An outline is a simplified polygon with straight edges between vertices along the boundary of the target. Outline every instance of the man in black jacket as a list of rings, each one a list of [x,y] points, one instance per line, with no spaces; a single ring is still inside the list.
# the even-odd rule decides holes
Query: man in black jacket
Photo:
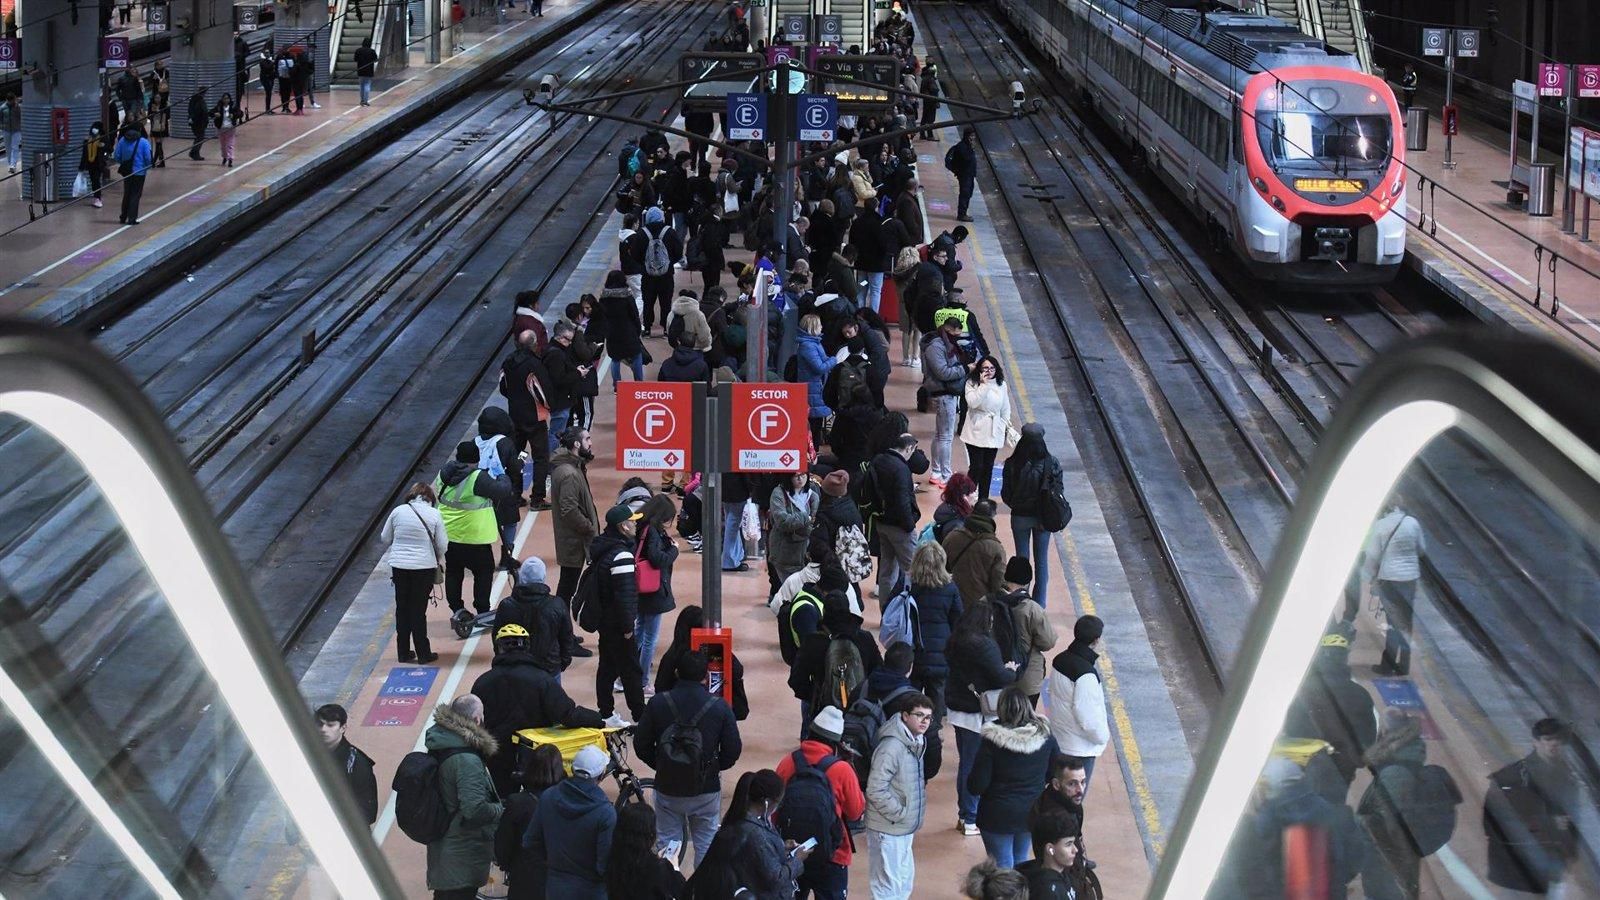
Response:
[[[584,382],[590,369],[589,365],[581,363],[572,346],[577,331],[571,320],[563,319],[558,321],[552,329],[550,342],[541,358],[546,374],[546,399],[549,406],[548,440],[548,452],[553,454],[560,436],[571,422],[572,409],[579,401]]]
[[[630,714],[636,722],[644,712],[643,673],[635,632],[638,609],[638,596],[635,551],[637,520],[642,517],[627,505],[619,504],[605,514],[605,530],[590,543],[589,566],[595,567],[598,580],[599,619],[596,682],[597,702],[610,727],[622,727],[627,723],[615,714],[613,683],[620,678]]]
[[[346,736],[348,717],[346,709],[339,704],[328,704],[317,708],[315,716],[324,744],[332,755],[336,766],[343,774],[350,788],[358,809],[362,812],[369,827],[376,821],[378,810],[378,801],[373,759],[349,742]]]
[[[569,665],[574,656],[592,656],[590,652],[579,648],[572,630],[570,615],[564,601],[553,593],[546,582],[548,568],[538,556],[531,556],[521,564],[513,592],[498,603],[494,620],[496,629],[508,624],[519,624],[529,632],[529,652],[538,666],[548,672],[560,685],[561,674]]]
[[[708,662],[699,651],[684,654],[677,662],[675,686],[651,699],[635,735],[634,747],[641,760],[657,770],[654,802],[658,814],[658,844],[692,839],[695,849],[695,864],[698,869],[715,835],[720,818],[720,772],[733,768],[743,749],[734,713],[721,698],[712,696],[705,685]],[[699,774],[682,771],[682,761],[670,761],[661,740],[675,723],[679,728],[694,727],[700,731]]]
[[[530,507],[536,510],[547,510],[546,482],[549,471],[550,444],[549,429],[554,403],[550,399],[550,375],[535,349],[536,333],[530,329],[517,334],[517,348],[503,361],[499,389],[507,401],[507,408],[514,427],[510,437],[513,452],[527,448],[532,465],[531,485],[523,486],[520,462],[516,464],[512,479],[520,494],[525,487],[528,491]]]
[[[196,161],[205,159],[200,154],[200,148],[205,138],[206,126],[210,119],[210,110],[206,102],[205,95],[206,90],[205,85],[200,85],[190,99],[187,111],[187,117],[193,136],[193,141],[189,153],[189,158]]]
[[[920,515],[914,496],[914,481],[908,460],[917,450],[917,438],[906,432],[887,450],[876,455],[871,462],[870,469],[873,480],[873,496],[881,511],[875,527],[880,550],[877,583],[880,597],[890,597],[896,583],[902,574],[909,575],[913,551],[912,540]]]
[[[1033,831],[1045,816],[1053,813],[1066,815],[1075,823],[1081,836],[1085,817],[1084,802],[1087,780],[1084,759],[1063,754],[1056,754],[1049,763],[1047,786],[1032,806],[1029,813],[1029,832]],[[1093,868],[1093,863],[1087,863],[1088,867]]]
[[[972,222],[968,209],[974,190],[977,170],[976,155],[977,136],[974,127],[963,128],[961,142],[948,151],[945,160],[945,166],[957,179],[959,188],[957,210],[959,222]]]
[[[499,625],[496,631],[495,655],[491,668],[475,681],[470,693],[481,699],[484,707],[483,725],[496,739],[504,750],[489,757],[487,765],[497,791],[503,798],[516,790],[512,775],[515,754],[511,750],[511,735],[524,729],[552,727],[601,728],[602,718],[597,712],[576,705],[559,684],[539,663],[530,652],[530,635],[524,626],[512,623]]]

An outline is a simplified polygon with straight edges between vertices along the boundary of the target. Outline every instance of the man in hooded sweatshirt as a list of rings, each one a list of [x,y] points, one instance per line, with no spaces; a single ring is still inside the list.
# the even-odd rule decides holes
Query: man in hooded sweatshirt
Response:
[[[982,598],[1003,592],[1006,563],[1005,550],[996,533],[995,506],[993,500],[979,500],[973,506],[971,512],[961,527],[949,533],[941,543],[947,555],[947,566],[965,604],[970,604]],[[1009,649],[1002,646],[1002,653]]]
[[[597,782],[609,769],[607,753],[590,744],[579,750],[572,763],[572,776],[550,788],[543,794],[523,843],[539,866],[547,872],[543,895],[568,900],[607,900],[604,879],[616,821],[616,812],[611,801]]]
[[[497,753],[498,743],[483,725],[483,703],[477,696],[467,693],[434,710],[434,724],[427,729],[424,741],[427,751],[439,760],[437,782],[450,822],[443,837],[427,845],[427,885],[436,900],[472,900],[488,878],[495,831],[504,808],[484,764]]]
[[[570,617],[564,602],[553,593],[546,582],[547,572],[545,563],[538,556],[531,556],[521,564],[515,589],[496,606],[495,624],[496,630],[509,624],[518,624],[527,630],[530,636],[527,651],[536,664],[560,684],[563,671],[569,666],[577,648]]]
[[[1074,623],[1074,638],[1066,650],[1054,659],[1050,679],[1049,719],[1052,733],[1062,753],[1084,759],[1084,788],[1085,793],[1096,762],[1109,740],[1110,734],[1104,694],[1096,664],[1104,627],[1102,620],[1095,615],[1084,615]]]
[[[674,261],[682,259],[683,251],[682,241],[676,230],[666,223],[665,216],[660,207],[652,206],[645,212],[643,227],[628,239],[631,254],[643,263],[642,289],[643,333],[649,335],[659,309],[662,326],[665,331],[674,285]],[[659,248],[652,247],[659,243]]]
[[[508,473],[493,474],[487,469],[479,468],[480,450],[478,443],[467,441],[458,445],[455,458],[443,466],[433,484],[447,538],[445,591],[447,602],[454,615],[464,614],[462,590],[465,571],[471,570],[473,578],[474,608],[479,612],[488,612],[495,562],[492,548],[500,536],[495,504],[506,502],[515,503],[516,493]]]
[[[1045,652],[1053,649],[1058,639],[1045,611],[1029,596],[1028,587],[1034,578],[1029,560],[1015,555],[1006,564],[1004,571],[1004,591],[993,596],[997,613],[1007,611],[1012,621],[1016,645],[1009,653],[1002,647],[1003,655],[1020,663],[1016,684],[1029,698],[1031,704],[1037,708],[1045,673]]]
[[[597,712],[578,706],[532,654],[531,634],[521,624],[497,622],[494,644],[495,653],[491,668],[474,682],[471,693],[483,700],[484,726],[502,746],[509,747],[512,735],[524,729],[553,727],[600,728],[603,720]],[[513,774],[513,753],[507,752],[490,757],[488,767],[496,789],[502,796],[514,792],[516,783]]]

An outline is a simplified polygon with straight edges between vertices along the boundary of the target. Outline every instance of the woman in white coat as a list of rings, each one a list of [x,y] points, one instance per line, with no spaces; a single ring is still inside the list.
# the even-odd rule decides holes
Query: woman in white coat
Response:
[[[437,499],[431,486],[424,483],[414,483],[406,495],[404,503],[392,510],[381,531],[382,540],[390,545],[389,559],[395,592],[395,621],[399,662],[427,664],[438,658],[432,651],[427,634],[426,609],[448,546],[443,520],[436,507]]]
[[[994,465],[998,450],[1017,435],[1011,424],[1011,406],[1008,392],[1004,386],[1003,368],[995,356],[985,356],[970,371],[964,389],[966,415],[959,436],[966,448],[970,475],[977,486],[979,499],[988,499]]]

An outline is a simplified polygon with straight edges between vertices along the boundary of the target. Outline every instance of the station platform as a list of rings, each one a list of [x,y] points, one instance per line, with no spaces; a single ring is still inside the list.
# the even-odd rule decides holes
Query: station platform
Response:
[[[21,198],[21,177],[0,178],[0,316],[20,315],[54,324],[95,324],[114,311],[117,297],[179,276],[216,235],[237,233],[263,222],[286,196],[311,191],[329,175],[446,106],[536,48],[550,44],[609,4],[609,0],[550,0],[542,17],[530,18],[525,8],[510,13],[506,24],[496,24],[492,16],[467,19],[463,52],[449,56],[449,40],[443,40],[445,60],[425,65],[420,44],[413,48],[411,66],[389,77],[375,79],[371,106],[361,108],[356,87],[340,85],[316,95],[320,110],[307,103],[303,115],[266,115],[259,82],[251,78],[245,103],[251,117],[237,130],[234,167],[223,168],[213,129],[201,149],[202,162],[189,159],[187,142],[175,137],[166,140],[166,167],[152,169],[147,178],[137,227],[117,224],[122,189],[113,183],[102,191],[103,208],[93,208],[89,197],[51,205],[49,213]],[[76,166],[79,149],[69,150],[69,165]]]
[[[1088,478],[1026,311],[1012,283],[1013,274],[980,197],[974,198],[972,234],[959,250],[966,267],[960,282],[1005,365],[1019,420],[1041,422],[1065,471],[1075,519],[1053,542],[1049,615],[1059,639],[1048,660],[1066,648],[1076,616],[1091,611],[1107,621],[1106,651],[1100,660],[1112,713],[1114,739],[1098,767],[1090,790],[1085,841],[1109,897],[1142,895],[1192,769],[1190,752],[1158,660],[1105,527],[1105,514]],[[395,829],[387,778],[404,754],[419,746],[434,706],[464,692],[490,665],[493,647],[481,631],[462,642],[450,631],[443,606],[430,609],[430,638],[440,659],[434,666],[396,665],[393,639],[392,594],[387,565],[380,563],[347,613],[305,670],[300,687],[308,705],[339,701],[351,711],[350,739],[376,759],[382,812],[373,832],[410,896],[424,897],[425,850]],[[743,663],[752,716],[740,725],[744,751],[738,766],[724,776],[724,803],[739,773],[773,766],[795,746],[799,707],[786,685],[788,671],[777,651],[776,622],[767,607],[765,564],[756,558],[749,572],[722,576],[724,624],[734,630],[735,651]],[[917,839],[917,896],[953,896],[965,871],[984,857],[982,841],[956,831],[954,738],[948,725],[943,731],[945,768],[931,783],[925,824]],[[598,293],[606,272],[616,265],[615,215],[564,286],[545,293],[547,318],[586,291]],[[626,476],[613,469],[615,427],[611,392],[603,388],[596,404],[595,459],[587,471],[598,507],[615,498]],[[946,143],[918,144],[930,236],[954,227],[955,185],[940,165]],[[932,439],[933,416],[913,412],[920,370],[894,366],[885,405],[911,415],[913,429],[925,442]],[[375,725],[374,706],[393,678],[416,678],[428,691],[397,724]],[[553,568],[553,537],[544,513],[528,513],[518,533],[517,557],[540,556]],[[697,600],[702,558],[683,547],[672,577],[679,610]],[[567,692],[581,705],[595,705],[595,658],[575,660],[562,679]],[[869,873],[864,841],[851,872],[851,893],[866,896]],[[924,517],[930,516],[940,499],[925,487],[916,495]],[[646,345],[658,362],[669,355],[663,339],[652,336]],[[669,642],[676,611],[663,618],[658,655]],[[497,597],[510,591],[509,575],[498,573],[493,588]],[[679,286],[700,288],[698,275],[679,273]],[[877,629],[876,604],[868,603],[866,628]],[[1008,514],[1002,507],[997,532],[1009,536]]]
[[[1593,352],[1600,343],[1600,244],[1582,241],[1583,200],[1576,199],[1576,234],[1562,233],[1562,201],[1559,183],[1553,216],[1529,216],[1525,208],[1507,203],[1507,185],[1510,172],[1509,135],[1463,116],[1452,148],[1453,168],[1445,168],[1444,137],[1437,117],[1429,117],[1428,151],[1407,151],[1410,236],[1407,264],[1483,319],[1578,338],[1577,345]],[[1559,181],[1561,158],[1545,151],[1539,161],[1555,163]],[[1542,127],[1560,130],[1562,123],[1545,121]],[[1600,222],[1595,222],[1591,234],[1600,240]],[[1522,140],[1518,149],[1525,160],[1528,142]]]

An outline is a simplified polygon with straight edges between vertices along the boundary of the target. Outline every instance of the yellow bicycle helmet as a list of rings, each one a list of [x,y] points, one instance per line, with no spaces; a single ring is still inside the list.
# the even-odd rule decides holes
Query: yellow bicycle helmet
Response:
[[[518,638],[527,639],[530,635],[526,628],[517,623],[510,623],[499,628],[496,632],[496,639]]]

